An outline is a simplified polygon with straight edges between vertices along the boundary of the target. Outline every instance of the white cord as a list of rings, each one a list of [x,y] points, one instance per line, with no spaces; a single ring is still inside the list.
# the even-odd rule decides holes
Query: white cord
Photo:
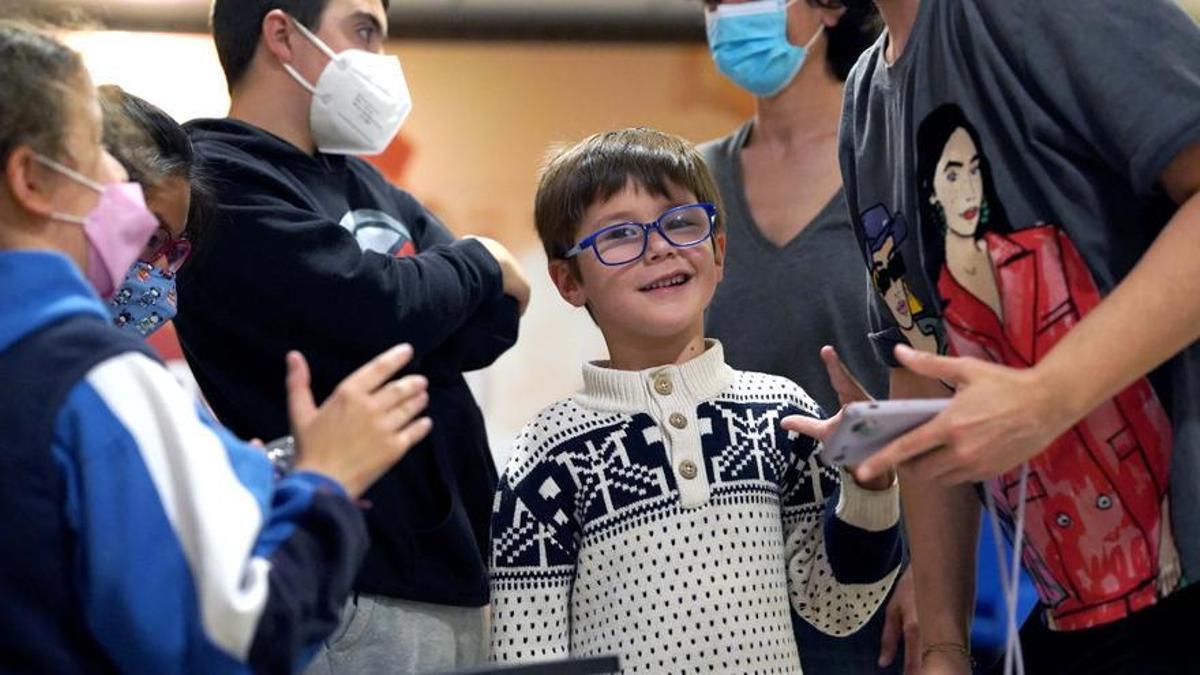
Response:
[[[1018,489],[1018,500],[1014,525],[1013,544],[1014,552],[1011,564],[1005,557],[999,519],[994,499],[986,484],[983,489],[991,524],[1006,612],[1006,636],[1004,670],[1004,675],[1024,675],[1025,669],[1016,616],[1019,595],[1021,550],[1024,542],[1023,531],[1027,491],[1028,463],[1022,465]]]

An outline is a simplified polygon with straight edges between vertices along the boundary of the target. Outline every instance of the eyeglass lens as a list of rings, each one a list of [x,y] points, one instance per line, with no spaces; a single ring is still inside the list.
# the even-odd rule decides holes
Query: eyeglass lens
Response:
[[[707,239],[711,232],[711,219],[707,209],[699,205],[671,209],[657,220],[658,229],[671,245],[681,248],[693,246]],[[625,223],[604,230],[595,240],[595,247],[601,261],[610,265],[624,264],[639,258],[644,252],[649,234],[649,229],[638,223]]]

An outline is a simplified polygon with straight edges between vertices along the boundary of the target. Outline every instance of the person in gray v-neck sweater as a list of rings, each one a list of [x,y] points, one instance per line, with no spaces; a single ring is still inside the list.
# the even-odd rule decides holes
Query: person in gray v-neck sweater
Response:
[[[730,135],[698,147],[716,181],[725,206],[728,240],[725,276],[706,313],[706,331],[723,342],[731,366],[783,376],[803,386],[829,416],[840,406],[818,351],[825,345],[836,345],[842,359],[873,397],[887,393],[887,372],[875,358],[868,337],[869,282],[841,189],[836,154],[836,138],[844,79],[859,55],[878,35],[877,17],[869,6],[844,9],[837,0],[808,0],[780,10],[760,3],[705,1],[710,46],[717,66],[741,88],[756,95],[756,116]],[[793,621],[804,672],[838,675],[870,675],[901,672],[905,657],[891,654],[889,667],[881,668],[886,614],[893,615],[887,629],[891,645],[898,643],[902,624],[909,624],[909,640],[914,640],[915,608],[907,572],[885,612],[881,611],[859,632],[844,638],[828,637],[796,616]],[[747,12],[759,26],[772,22],[778,34],[757,53],[775,55],[767,63],[740,59],[735,45],[743,38]]]
[[[872,395],[882,398],[887,392],[887,371],[877,363],[868,338],[869,283],[840,188],[834,196],[796,236],[780,247],[766,238],[756,225],[743,188],[739,154],[754,124],[750,121],[732,135],[700,146],[724,200],[729,240],[726,274],[706,315],[706,329],[721,340],[734,366],[783,376],[803,386],[829,416],[839,409],[837,397],[818,354],[823,345],[836,345],[843,361]]]

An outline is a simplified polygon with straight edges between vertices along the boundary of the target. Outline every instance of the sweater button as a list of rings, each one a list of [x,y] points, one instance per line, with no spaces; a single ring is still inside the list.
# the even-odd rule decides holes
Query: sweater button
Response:
[[[673,385],[668,375],[660,375],[655,378],[654,385],[654,389],[659,395],[666,396],[670,395],[673,391]]]
[[[677,412],[671,414],[669,417],[669,423],[677,429],[684,429],[687,425],[687,420],[686,416]]]
[[[687,480],[692,480],[698,475],[698,469],[695,463],[690,460],[683,460],[678,467],[678,471],[681,477]]]

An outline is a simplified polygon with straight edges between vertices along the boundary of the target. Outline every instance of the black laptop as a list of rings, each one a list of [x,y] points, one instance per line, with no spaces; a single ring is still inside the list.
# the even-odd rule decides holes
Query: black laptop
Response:
[[[464,670],[446,672],[439,675],[609,675],[621,673],[620,662],[618,656],[603,656],[605,657],[581,658],[546,661],[536,663],[509,665],[495,664]]]

